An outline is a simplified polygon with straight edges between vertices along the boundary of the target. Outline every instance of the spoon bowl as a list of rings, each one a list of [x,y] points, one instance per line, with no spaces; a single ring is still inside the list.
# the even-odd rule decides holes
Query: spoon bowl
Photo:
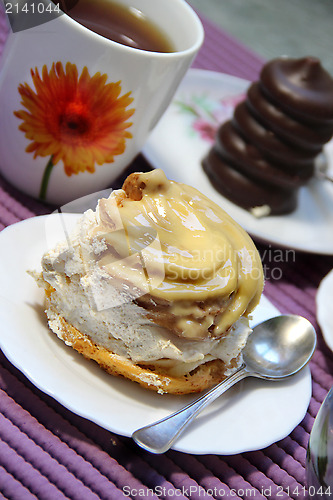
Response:
[[[243,350],[243,363],[238,370],[192,403],[163,419],[135,431],[131,436],[139,446],[153,453],[162,453],[168,450],[189,424],[202,410],[236,383],[245,378],[250,376],[267,380],[279,381],[293,375],[300,371],[310,360],[315,350],[316,344],[316,331],[309,321],[300,316],[292,315],[282,315],[265,321],[254,328]]]
[[[270,319],[256,326],[249,337],[243,353],[244,362],[248,371],[252,371],[254,376],[271,380],[276,379],[281,379],[292,375],[296,373],[306,365],[312,356],[316,345],[316,333],[311,323],[304,318],[296,315],[282,315]]]

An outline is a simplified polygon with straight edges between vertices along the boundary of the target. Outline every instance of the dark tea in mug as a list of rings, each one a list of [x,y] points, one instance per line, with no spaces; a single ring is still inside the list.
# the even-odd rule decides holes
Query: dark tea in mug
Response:
[[[67,8],[63,5],[71,2],[60,2],[60,6],[70,17],[74,19],[82,25],[106,38],[124,45],[143,50],[158,52],[174,52],[173,44],[157,25],[147,18],[146,15],[134,6],[129,6],[109,0],[78,0],[73,7]]]

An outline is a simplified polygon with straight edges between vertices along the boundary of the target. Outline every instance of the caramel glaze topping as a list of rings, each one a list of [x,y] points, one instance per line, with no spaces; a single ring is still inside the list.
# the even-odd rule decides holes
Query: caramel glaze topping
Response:
[[[100,200],[98,208],[99,223],[90,236],[105,241],[108,247],[100,262],[115,279],[144,292],[148,281],[149,288],[148,292],[149,300],[156,300],[157,305],[168,305],[168,313],[177,325],[176,333],[181,336],[201,339],[222,337],[241,316],[249,314],[259,302],[263,286],[263,272],[260,257],[249,235],[229,216],[218,206],[192,187],[168,180],[160,169],[147,173],[133,173],[126,179],[122,190],[114,191],[108,199]],[[208,305],[211,313],[201,318],[203,308]],[[119,230],[122,226],[127,238],[121,242]],[[141,273],[137,267],[138,259],[144,262],[144,269]],[[117,257],[109,266],[111,254]]]
[[[321,65],[318,59],[310,57],[300,59],[280,58],[270,61],[262,68],[259,81],[252,84],[247,91],[246,99],[235,108],[233,119],[221,125],[218,131],[215,144],[203,162],[204,169],[215,187],[225,196],[237,204],[249,210],[267,204],[271,214],[280,214],[292,212],[297,207],[297,192],[299,187],[307,183],[314,173],[315,159],[322,150],[324,144],[331,139],[333,132],[333,79]],[[243,197],[238,191],[246,186],[247,192]],[[272,189],[276,190],[276,196],[271,198]],[[236,177],[239,181],[237,189]],[[237,169],[237,174],[232,171]]]

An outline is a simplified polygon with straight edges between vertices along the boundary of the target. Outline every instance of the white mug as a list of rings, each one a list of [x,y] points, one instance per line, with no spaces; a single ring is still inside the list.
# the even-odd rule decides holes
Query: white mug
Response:
[[[2,57],[0,71],[0,173],[13,185],[30,196],[61,205],[74,199],[110,186],[141,150],[149,134],[169,104],[178,86],[202,44],[204,36],[202,24],[192,8],[183,0],[117,0],[121,4],[134,6],[165,32],[174,46],[174,52],[152,52],[126,46],[107,39],[83,26],[64,13],[37,26],[10,33]],[[54,8],[55,4],[49,0],[41,0],[30,4],[44,10]]]

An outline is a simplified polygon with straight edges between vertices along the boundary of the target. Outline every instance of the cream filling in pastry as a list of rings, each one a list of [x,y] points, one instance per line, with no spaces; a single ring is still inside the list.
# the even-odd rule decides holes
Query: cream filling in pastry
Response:
[[[47,312],[50,326],[61,337],[58,323],[60,315],[97,344],[138,364],[144,364],[179,374],[187,373],[202,363],[215,359],[222,359],[227,367],[240,355],[250,331],[247,318],[259,301],[263,286],[263,273],[259,255],[251,239],[243,229],[219,207],[192,187],[169,181],[160,169],[146,174],[133,174],[126,180],[122,189],[113,192],[108,199],[100,199],[96,211],[89,210],[83,215],[70,239],[45,254],[42,260],[42,273],[36,278],[43,287],[53,287]],[[153,313],[140,305],[140,297],[148,296],[153,305],[167,304],[170,320],[177,328],[169,328],[157,323]],[[211,314],[214,308],[209,301],[224,306]],[[208,301],[208,314],[203,312]]]

